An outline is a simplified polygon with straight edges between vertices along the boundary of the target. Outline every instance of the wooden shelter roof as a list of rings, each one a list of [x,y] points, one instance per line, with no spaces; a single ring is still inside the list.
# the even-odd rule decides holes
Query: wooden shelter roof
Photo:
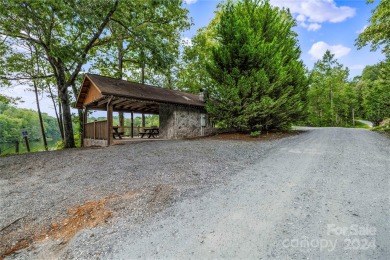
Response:
[[[151,113],[158,113],[158,104],[163,103],[168,103],[182,105],[201,107],[205,107],[205,103],[199,99],[199,95],[179,91],[171,90],[159,87],[122,80],[93,74],[86,74],[76,102],[76,107],[79,108],[88,107],[94,109],[100,109],[105,110],[110,97],[115,111],[129,111]]]

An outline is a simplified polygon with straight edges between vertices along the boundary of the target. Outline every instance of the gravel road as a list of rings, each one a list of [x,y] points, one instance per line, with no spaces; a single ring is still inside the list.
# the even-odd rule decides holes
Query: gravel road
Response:
[[[253,258],[260,259],[388,259],[390,252],[389,218],[390,212],[390,140],[380,134],[362,129],[324,128],[307,128],[300,135],[267,142],[224,141],[211,140],[171,141],[135,144],[98,149],[84,149],[0,158],[0,225],[3,245],[5,236],[22,236],[18,230],[26,230],[26,226],[44,227],[66,214],[66,209],[89,200],[97,201],[105,197],[108,202],[104,207],[112,212],[112,217],[93,228],[82,229],[68,241],[50,238],[40,242],[33,240],[28,248],[7,256],[11,258],[90,258],[119,259],[150,258],[169,259]]]

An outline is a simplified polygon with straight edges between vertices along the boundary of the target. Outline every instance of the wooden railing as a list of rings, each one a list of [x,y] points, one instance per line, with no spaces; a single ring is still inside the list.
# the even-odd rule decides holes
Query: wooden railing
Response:
[[[84,126],[85,135],[84,133],[84,138],[88,138],[102,140],[107,140],[107,135],[108,137],[107,130],[107,120],[102,120],[104,121],[96,121],[88,123],[87,122]]]

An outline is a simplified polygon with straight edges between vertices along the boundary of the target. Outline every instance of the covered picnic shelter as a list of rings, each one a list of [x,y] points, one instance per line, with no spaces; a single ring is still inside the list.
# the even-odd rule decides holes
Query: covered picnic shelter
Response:
[[[159,114],[159,120],[158,137],[165,139],[175,139],[202,136],[209,134],[212,130],[205,107],[205,97],[204,93],[196,94],[189,93],[118,79],[108,77],[94,74],[85,74],[85,75],[76,103],[76,107],[83,110],[83,146],[108,146],[112,144],[116,129],[113,125],[113,112],[118,112],[131,113],[131,131],[132,135],[134,131],[133,116],[134,113],[147,114]],[[107,111],[107,120],[91,122],[87,122],[88,111],[99,110]],[[123,127],[123,121],[120,126]]]

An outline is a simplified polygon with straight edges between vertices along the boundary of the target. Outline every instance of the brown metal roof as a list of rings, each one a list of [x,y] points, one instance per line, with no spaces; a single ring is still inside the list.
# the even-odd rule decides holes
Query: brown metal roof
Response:
[[[205,107],[205,103],[199,99],[199,95],[177,91],[128,81],[92,74],[86,74],[81,88],[79,93],[76,105],[77,108],[82,108],[85,104],[85,99],[91,83],[98,89],[103,96],[109,96],[129,98],[142,101],[150,101],[160,103],[168,103],[186,105],[190,106]]]

